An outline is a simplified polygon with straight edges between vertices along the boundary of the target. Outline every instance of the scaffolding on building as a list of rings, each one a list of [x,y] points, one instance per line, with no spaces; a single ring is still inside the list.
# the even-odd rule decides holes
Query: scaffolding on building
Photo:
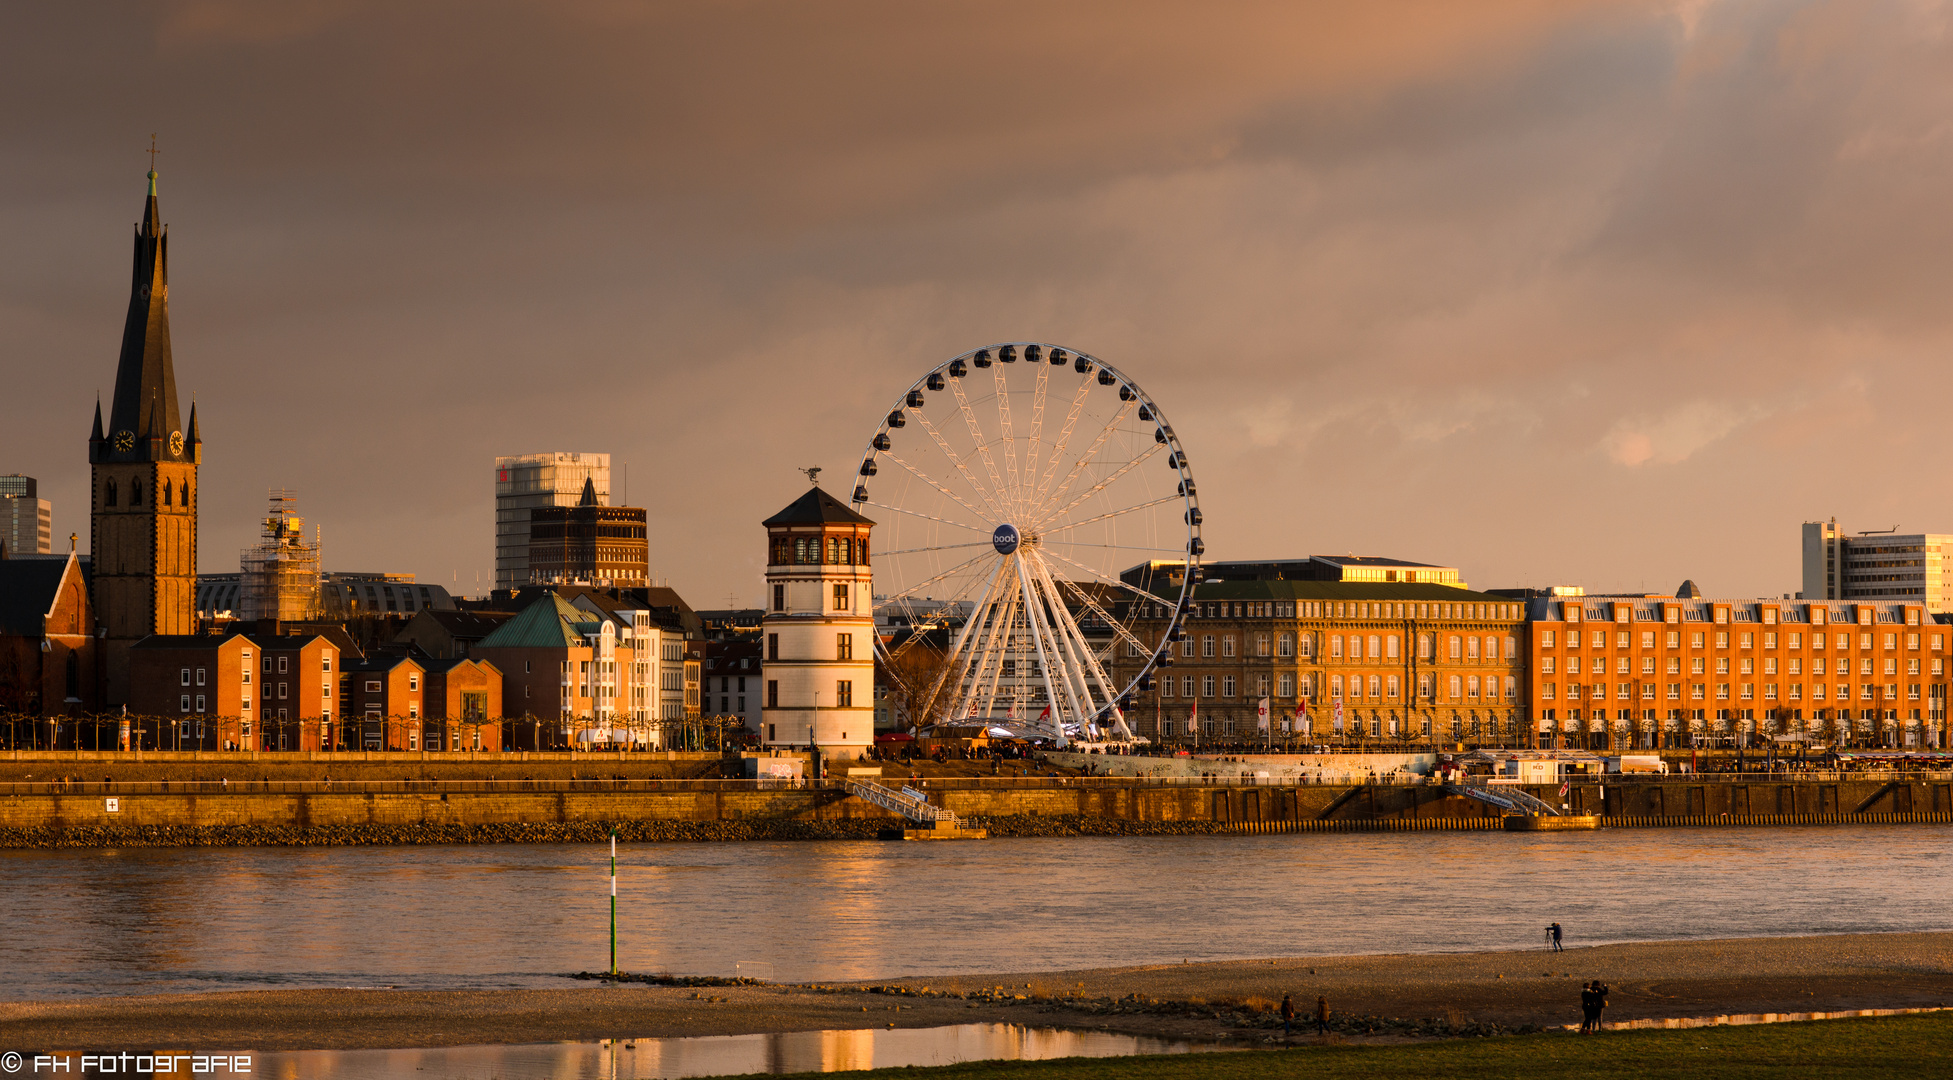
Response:
[[[260,543],[241,552],[241,577],[237,608],[239,620],[276,619],[284,622],[316,618],[320,610],[320,543],[305,541],[302,519],[296,513],[296,495],[288,489],[271,489]]]

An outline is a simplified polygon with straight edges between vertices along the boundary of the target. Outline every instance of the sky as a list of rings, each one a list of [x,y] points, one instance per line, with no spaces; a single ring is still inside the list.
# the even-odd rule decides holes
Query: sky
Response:
[[[171,319],[179,395],[197,400],[204,439],[199,569],[234,572],[272,487],[290,488],[323,536],[328,569],[404,571],[472,593],[493,577],[493,457],[548,450],[601,451],[628,465],[628,501],[650,508],[651,570],[701,608],[760,601],[765,518],[804,491],[803,465],[849,472],[880,418],[919,375],[994,340],[1046,340],[1099,355],[1134,377],[1170,416],[1200,483],[1209,559],[1263,559],[1354,552],[1459,566],[1476,588],[1558,584],[1671,593],[1685,577],[1718,596],[1778,595],[1799,588],[1799,523],[1834,516],[1844,528],[1953,531],[1942,423],[1953,337],[1953,10],[1941,2],[1390,0],[1239,2],[423,2],[168,0],[153,3],[15,4],[0,10],[1,470],[39,476],[60,536],[87,532],[87,439],[95,397],[111,393],[152,131],[171,246]]]

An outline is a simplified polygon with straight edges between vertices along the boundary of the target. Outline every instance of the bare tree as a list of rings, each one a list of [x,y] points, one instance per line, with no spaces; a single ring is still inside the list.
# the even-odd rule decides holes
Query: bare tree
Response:
[[[877,676],[886,688],[891,711],[898,721],[915,730],[947,720],[954,689],[948,685],[948,656],[924,636],[917,636],[900,643],[887,658],[878,653],[876,657]]]

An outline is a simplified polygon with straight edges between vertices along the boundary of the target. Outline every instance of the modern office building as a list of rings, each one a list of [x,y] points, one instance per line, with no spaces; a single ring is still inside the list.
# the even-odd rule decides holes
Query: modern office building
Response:
[[[648,586],[647,514],[644,508],[601,505],[593,481],[587,480],[577,505],[570,507],[553,506],[531,509],[531,516],[527,584],[585,584],[605,587],[636,588]]]
[[[52,533],[51,502],[38,498],[36,478],[16,474],[0,476],[0,543],[8,555],[51,553]]]
[[[530,583],[529,562],[532,510],[545,507],[575,507],[581,500],[587,485],[595,492],[598,505],[609,505],[611,492],[610,455],[605,453],[548,452],[496,458],[496,564],[494,588],[514,592]]]
[[[1812,601],[1854,600],[1922,603],[1933,614],[1953,612],[1953,573],[1949,573],[1948,557],[1953,554],[1953,534],[1904,534],[1893,531],[1844,534],[1833,519],[1823,522],[1805,522],[1802,527],[1802,588],[1797,598]]]

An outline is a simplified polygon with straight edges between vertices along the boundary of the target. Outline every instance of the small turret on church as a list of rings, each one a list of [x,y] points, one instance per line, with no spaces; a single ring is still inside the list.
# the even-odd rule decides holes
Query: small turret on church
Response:
[[[829,759],[860,758],[873,743],[874,627],[869,535],[874,523],[816,486],[762,524],[768,530],[768,608],[763,620],[765,701],[761,719],[764,746],[801,749],[812,745]]]
[[[173,369],[168,319],[167,232],[160,220],[155,172],[151,170],[143,220],[136,225],[131,294],[107,425],[98,400],[89,447],[92,478],[91,541],[93,607],[103,632],[106,700],[112,704],[128,702],[128,650],[136,641],[153,634],[194,633],[198,482],[201,442],[194,404],[186,427],[181,421]]]

